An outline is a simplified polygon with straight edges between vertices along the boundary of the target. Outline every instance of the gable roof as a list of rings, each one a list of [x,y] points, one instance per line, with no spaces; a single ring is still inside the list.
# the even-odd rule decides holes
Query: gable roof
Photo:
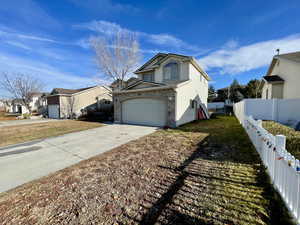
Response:
[[[140,80],[135,80],[137,81],[131,84],[122,90],[128,90],[133,88],[139,85],[144,84],[149,85],[149,87],[155,87],[162,86],[166,86],[166,84],[153,82],[146,81]],[[144,86],[143,88],[145,88]]]
[[[300,51],[296,52],[293,52],[291,53],[278,55],[279,58],[283,58],[291,60],[298,62],[300,62]]]
[[[296,62],[300,62],[300,51],[296,52],[295,52],[284,54],[276,55],[274,56],[267,72],[266,76],[270,76],[274,67],[279,59],[282,59],[280,58],[291,60]]]
[[[77,89],[69,89],[59,88],[55,88],[52,90],[51,95],[70,95],[83,91],[96,87],[97,86],[94,86],[85,88]]]
[[[30,92],[28,93],[32,96],[39,96],[39,97],[43,95],[43,94],[47,94],[46,93],[40,92]]]
[[[161,60],[162,59],[169,54],[163,53],[158,53],[149,60],[134,72],[134,73],[138,73],[142,71],[148,66],[152,63],[157,59],[157,63],[156,61],[155,65],[153,65],[155,69],[156,64],[157,66],[158,64]]]
[[[137,74],[149,71],[151,71],[160,66],[161,63],[170,57],[179,57],[190,62],[207,80],[211,80],[207,73],[203,70],[197,62],[194,57],[190,56],[183,55],[171,53],[158,53],[138,69],[133,73],[135,73]],[[155,61],[156,59],[156,63]]]

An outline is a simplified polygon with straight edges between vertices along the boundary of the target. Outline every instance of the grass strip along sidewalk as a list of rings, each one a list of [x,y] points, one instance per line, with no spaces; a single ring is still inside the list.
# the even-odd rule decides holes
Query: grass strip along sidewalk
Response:
[[[43,138],[52,137],[74,132],[95,128],[103,126],[104,125],[100,123],[80,121],[70,120],[62,120],[64,121],[38,123],[22,125],[16,125],[12,126],[0,127],[0,147],[8,145],[20,143],[34,140]]]
[[[292,224],[291,219],[280,199],[273,189],[257,154],[251,144],[246,134],[235,118],[231,117],[219,117],[206,121],[200,121],[188,124],[178,129],[161,130],[152,134],[116,148],[108,152],[43,178],[21,186],[6,193],[0,194],[0,224],[144,224]]]

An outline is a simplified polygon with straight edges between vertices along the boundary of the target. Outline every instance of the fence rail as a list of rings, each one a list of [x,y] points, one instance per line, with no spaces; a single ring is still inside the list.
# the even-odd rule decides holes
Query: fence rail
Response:
[[[300,99],[244,99],[244,100],[234,104],[234,112],[237,117],[240,121],[243,121],[245,115],[250,116],[254,116],[252,117],[256,119],[267,120],[271,120],[283,123],[294,125],[299,122],[300,114]]]
[[[243,125],[257,151],[259,154],[263,163],[267,169],[274,186],[280,194],[292,214],[296,219],[298,224],[300,224],[300,165],[299,161],[286,150],[286,137],[282,135],[278,135],[274,136],[262,127],[262,120],[256,120],[251,116],[244,116],[244,121],[240,121]]]

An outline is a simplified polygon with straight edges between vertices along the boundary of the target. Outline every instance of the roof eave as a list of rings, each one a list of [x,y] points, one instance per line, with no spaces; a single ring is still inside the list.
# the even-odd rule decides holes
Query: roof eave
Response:
[[[196,61],[193,57],[191,60],[192,65],[196,67],[195,68],[208,80],[206,81],[211,81],[211,79],[208,74],[204,71]]]
[[[138,74],[139,74],[147,72],[153,71],[160,66],[152,66],[154,67],[144,70],[138,70],[133,73]]]
[[[274,67],[279,59],[278,58],[277,56],[274,56],[268,70],[266,76],[270,76]]]

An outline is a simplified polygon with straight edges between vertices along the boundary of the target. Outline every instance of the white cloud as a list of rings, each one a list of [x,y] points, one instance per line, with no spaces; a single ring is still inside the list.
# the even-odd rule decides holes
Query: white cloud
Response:
[[[60,42],[53,39],[37,36],[33,35],[29,35],[21,33],[14,31],[6,32],[8,31],[1,30],[1,27],[0,30],[0,37],[2,38],[11,40],[12,39],[25,40],[29,40],[43,42],[55,43],[60,44],[65,44],[62,42]]]
[[[28,46],[24,44],[18,42],[12,41],[5,41],[5,43],[6,43],[13,46],[27,50],[31,50],[32,49]]]
[[[14,30],[10,30],[9,32],[3,30],[2,31],[0,26],[0,39],[0,40],[2,40],[4,44],[5,43],[11,45],[15,47],[21,48],[21,50],[27,50],[32,52],[30,53],[36,53],[40,55],[40,56],[44,56],[59,60],[63,60],[66,58],[66,54],[60,54],[63,52],[68,52],[63,50],[66,48],[58,48],[54,46],[61,45],[67,46],[78,45],[75,43],[70,42],[70,43],[58,41],[54,39],[48,38],[43,37],[34,35],[30,35],[18,32]]]
[[[12,21],[16,21],[20,26],[24,27],[24,25],[28,25],[38,27],[44,29],[54,28],[53,29],[61,28],[60,22],[53,17],[51,16],[37,3],[39,1],[29,0],[8,0],[10,1],[1,2],[0,13],[4,15],[9,14],[10,16],[9,20]],[[2,18],[2,20],[6,19],[7,18]]]
[[[57,43],[61,43],[52,39],[46,38],[45,38],[37,36],[28,35],[20,34],[14,34],[18,37],[22,39],[27,39],[46,42]]]
[[[74,44],[79,46],[84,49],[89,49],[91,48],[91,44],[90,43],[92,38],[93,38],[95,37],[92,37],[88,38],[84,38],[79,40],[74,43]],[[154,49],[140,49],[140,52],[143,53],[155,54],[161,52],[165,52],[164,50]],[[113,47],[112,45],[111,47]]]
[[[271,60],[275,53],[276,49],[280,48],[280,53],[285,53],[292,52],[300,50],[300,34],[296,34],[279,39],[272,40],[254,43],[254,44],[242,46],[233,46],[233,48],[224,47],[216,51],[215,51],[204,57],[199,59],[199,63],[203,66],[205,70],[217,69],[220,73],[225,74],[235,74],[248,71],[255,69],[261,68],[270,64]]]
[[[107,21],[101,20],[97,21],[93,21],[86,23],[79,24],[72,26],[75,28],[85,29],[98,33],[102,35],[109,36],[115,34],[116,32],[123,31],[131,33],[136,35],[140,38],[151,44],[167,47],[172,47],[178,49],[188,50],[196,52],[197,51],[201,51],[203,50],[198,47],[193,45],[191,45],[180,39],[170,34],[165,33],[157,34],[152,34],[140,31],[129,30],[129,29],[121,27],[119,24]]]
[[[0,63],[1,71],[10,72],[19,72],[31,75],[41,80],[45,84],[47,91],[51,91],[50,90],[55,87],[72,88],[78,88],[88,86],[94,84],[94,78],[90,77],[83,77],[68,73],[68,72],[61,71],[58,69],[45,63],[34,61],[36,60],[31,60],[11,55],[0,53]]]
[[[133,32],[121,27],[121,26],[115,23],[101,20],[97,21],[93,21],[86,23],[77,24],[72,27],[76,28],[87,29],[91,31],[96,32],[107,35],[111,35],[119,31],[124,31]]]

